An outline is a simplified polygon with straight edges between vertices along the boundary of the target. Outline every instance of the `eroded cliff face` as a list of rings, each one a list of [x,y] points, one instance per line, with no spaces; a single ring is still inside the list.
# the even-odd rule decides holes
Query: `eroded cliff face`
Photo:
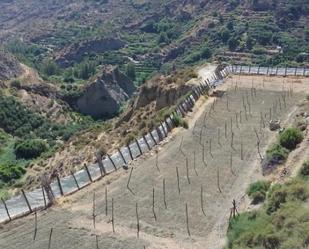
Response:
[[[117,50],[123,47],[124,46],[124,42],[117,38],[100,38],[102,39],[89,40],[78,43],[75,43],[71,45],[66,47],[58,52],[55,56],[55,60],[57,64],[61,67],[67,67],[71,66],[75,63],[79,63],[83,58],[86,54],[95,53],[99,53],[111,50]]]
[[[80,112],[84,114],[89,115],[95,118],[102,118],[111,117],[117,114],[119,110],[121,103],[129,99],[135,90],[135,87],[132,81],[126,76],[119,71],[118,67],[108,66],[99,73],[96,79],[92,82],[86,86],[85,90],[81,97],[78,98],[77,103],[77,108]]]
[[[11,79],[17,77],[22,74],[23,71],[21,66],[19,62],[15,57],[8,53],[4,51],[0,50],[0,84],[2,80],[3,81]]]

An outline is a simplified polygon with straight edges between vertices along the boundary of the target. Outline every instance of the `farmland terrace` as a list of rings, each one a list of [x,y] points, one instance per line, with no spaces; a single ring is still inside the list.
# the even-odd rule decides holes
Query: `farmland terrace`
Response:
[[[252,76],[233,76],[226,79],[224,84],[216,89],[225,91],[223,96],[210,98],[189,115],[189,129],[175,129],[168,138],[169,142],[159,145],[156,151],[152,151],[132,163],[127,170],[121,170],[114,173],[73,195],[59,200],[54,207],[38,214],[37,233],[34,241],[34,215],[3,225],[0,231],[0,248],[32,248],[55,248],[59,249],[78,248],[125,248],[129,249],[144,248],[222,248],[225,242],[225,237],[232,200],[235,198],[241,209],[243,194],[248,184],[261,177],[260,162],[257,145],[257,135],[261,141],[260,148],[263,155],[267,145],[277,134],[268,130],[268,119],[280,119],[284,125],[288,125],[291,117],[298,109],[297,103],[309,92],[309,78],[288,78]]]

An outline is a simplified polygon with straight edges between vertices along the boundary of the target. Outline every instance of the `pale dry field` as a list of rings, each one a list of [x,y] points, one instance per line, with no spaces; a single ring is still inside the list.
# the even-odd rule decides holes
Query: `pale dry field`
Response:
[[[63,249],[96,248],[96,234],[98,239],[98,248],[126,249],[149,248],[197,248],[206,249],[223,248],[232,199],[240,202],[249,183],[262,177],[260,169],[255,128],[261,141],[261,152],[265,150],[266,145],[276,136],[276,132],[270,132],[267,125],[269,118],[269,108],[272,107],[272,118],[287,120],[297,108],[297,103],[309,93],[309,80],[240,76],[235,76],[227,79],[225,84],[218,88],[227,90],[227,94],[215,101],[214,108],[212,108],[213,98],[205,102],[195,114],[189,115],[190,129],[178,129],[171,134],[168,142],[158,147],[158,165],[155,152],[148,153],[134,162],[127,171],[121,170],[99,181],[77,193],[60,201],[58,205],[38,215],[38,228],[36,240],[33,242],[34,217],[30,216],[2,226],[0,230],[0,248],[16,248],[31,249],[48,248],[50,229],[53,228],[51,248]],[[96,229],[93,228],[92,213],[94,191],[96,196]],[[140,223],[140,233],[137,239],[136,203],[137,203]],[[115,233],[113,233],[111,220],[112,216],[112,198],[114,202]],[[130,185],[131,193],[127,187],[131,166],[133,170]],[[163,180],[166,184],[166,209],[164,203]],[[106,214],[105,187],[108,191],[107,202],[108,209]],[[203,214],[201,206],[201,187],[203,187]],[[176,166],[179,173],[180,195],[178,188]],[[187,225],[186,204],[188,208],[188,228]],[[247,119],[245,115],[244,102],[247,109]],[[265,123],[265,129],[261,121],[261,114]],[[153,188],[154,190],[154,211],[152,205],[153,201]],[[205,165],[203,161],[203,146],[204,151]],[[232,130],[234,134],[232,146]],[[188,168],[185,166],[188,159]]]

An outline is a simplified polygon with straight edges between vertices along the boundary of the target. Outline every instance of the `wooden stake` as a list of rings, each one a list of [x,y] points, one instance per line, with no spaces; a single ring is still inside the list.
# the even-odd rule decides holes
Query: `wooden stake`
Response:
[[[236,176],[236,175],[233,170],[233,155],[231,152],[230,159],[230,168],[232,175]]]
[[[134,160],[131,149],[128,143],[127,148],[127,149],[129,153],[131,160]]]
[[[107,187],[105,187],[105,211],[106,217],[108,214],[108,204],[107,191]]]
[[[136,203],[136,212],[137,226],[137,238],[139,238],[140,226],[139,220],[138,209],[138,203]]]
[[[107,154],[107,155],[115,170],[116,172],[117,170],[117,168],[114,162],[109,154]]]
[[[212,141],[210,138],[209,143],[209,151],[212,158],[213,158],[212,151]]]
[[[219,127],[217,130],[217,135],[218,145],[221,147],[222,146],[220,140],[220,131],[221,131]]]
[[[166,194],[166,186],[165,177],[163,180],[163,198],[165,209],[167,209]]]
[[[206,215],[206,214],[204,210],[204,206],[203,193],[203,186],[201,186],[201,191],[200,195],[201,207],[202,212],[204,215],[205,217]]]
[[[79,191],[80,188],[76,178],[73,171],[71,171],[71,174],[78,189]]]
[[[225,138],[227,138],[227,123],[225,123]]]
[[[56,177],[58,185],[60,192],[60,193],[63,197],[64,194],[61,183],[60,179],[58,175],[56,175]]]
[[[187,232],[190,238],[191,236],[191,235],[189,227],[189,221],[188,210],[188,206],[186,202],[186,218]]]
[[[33,212],[29,202],[25,193],[23,189],[21,191],[23,196],[25,200],[27,205],[30,212],[31,214]]]
[[[93,182],[91,175],[88,168],[86,164],[84,164],[84,168],[85,168],[87,174],[90,181],[91,182]],[[58,185],[61,186],[61,184]],[[60,181],[59,182],[60,184]]]
[[[152,194],[153,192],[152,197],[152,210],[154,217],[155,221],[157,221],[157,217],[155,211],[155,190],[153,187],[153,191]]]
[[[96,229],[96,217],[95,202],[96,196],[95,195],[95,191],[93,194],[93,211],[92,209],[93,213],[92,211],[93,224],[93,228]]]
[[[220,178],[219,169],[219,165],[217,168],[217,186],[220,193],[222,193],[220,185]]]
[[[52,248],[51,247],[51,243],[53,231],[53,229],[52,227],[50,231],[49,238],[48,249]]]
[[[43,197],[44,203],[45,208],[47,208],[47,203],[45,193],[43,186],[41,186],[42,193]]]
[[[205,160],[205,146],[206,145],[202,144],[202,160],[205,167],[207,167],[207,164]]]
[[[188,158],[186,158],[186,171],[188,184],[190,184],[189,170],[188,163]]]
[[[115,227],[114,212],[114,200],[112,197],[112,226],[113,232],[115,235]]]
[[[241,160],[245,159],[243,157],[243,142],[241,137]]]
[[[132,167],[130,172],[127,184],[128,191],[129,190],[134,196],[135,194],[132,190],[129,185],[130,183],[131,178],[133,170],[133,167]]]
[[[159,173],[160,171],[160,169],[158,163],[158,152],[156,149],[156,167],[158,171]]]
[[[177,180],[178,192],[180,196],[180,187],[179,174],[178,168],[176,165],[176,172]]]
[[[122,159],[124,164],[126,165],[127,163],[120,149],[118,147],[118,152]]]
[[[151,150],[151,148],[145,136],[146,135],[143,135],[143,139],[146,144],[149,151]]]
[[[1,198],[1,200],[5,208],[7,214],[10,221],[12,220],[8,209],[6,204],[3,198]]]
[[[194,150],[193,155],[193,165],[196,176],[198,176],[198,173],[196,167],[196,153]]]
[[[141,148],[137,139],[135,139],[135,141],[137,145],[138,149],[140,153],[141,156],[143,154]]]
[[[37,233],[37,212],[33,213],[35,214],[35,218],[34,229],[34,235],[33,240],[35,241]]]
[[[99,248],[98,235],[95,235],[96,243],[96,249],[100,249]]]

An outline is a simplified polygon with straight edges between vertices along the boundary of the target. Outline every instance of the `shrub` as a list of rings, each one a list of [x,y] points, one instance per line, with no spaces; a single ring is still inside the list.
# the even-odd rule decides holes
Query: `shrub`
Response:
[[[260,203],[264,201],[266,196],[266,194],[267,193],[258,191],[256,192],[255,192],[250,196],[252,200],[252,204],[254,204],[255,205]]]
[[[269,214],[277,211],[281,206],[281,204],[286,202],[287,196],[287,191],[281,187],[279,189],[275,190],[270,194],[267,207],[267,213]]]
[[[249,189],[248,187],[247,192],[248,196],[252,199],[252,204],[257,204],[265,200],[266,194],[270,186],[270,182],[266,181],[257,181],[257,182],[250,184]]]
[[[250,197],[253,193],[260,191],[261,192],[267,192],[270,186],[270,182],[268,181],[259,181],[255,182],[251,184],[250,185],[247,191],[247,193]]]
[[[30,159],[35,158],[39,156],[48,149],[48,145],[44,140],[38,139],[25,139],[27,140],[23,140],[16,142],[15,147],[15,152],[17,157],[19,158]]]
[[[300,168],[300,173],[299,173],[301,177],[306,177],[306,179],[309,175],[309,160],[308,160],[304,162],[301,169]]]
[[[274,144],[266,151],[267,159],[273,163],[278,163],[282,162],[286,160],[288,156],[288,150],[284,148],[279,144]]]
[[[17,89],[21,87],[21,82],[20,81],[15,79],[16,80],[12,80],[10,84],[11,86],[12,87],[17,88]]]
[[[296,148],[297,144],[299,144],[303,139],[303,135],[301,131],[297,128],[288,128],[280,134],[280,144],[287,149],[292,150]]]
[[[188,129],[189,125],[188,127],[188,122],[181,117],[181,116],[177,114],[175,115],[174,116],[174,123],[176,127],[180,127],[180,126],[186,129]]]
[[[23,167],[17,165],[12,163],[1,163],[0,166],[0,181],[7,183],[15,179],[17,179],[21,177],[26,171]]]

